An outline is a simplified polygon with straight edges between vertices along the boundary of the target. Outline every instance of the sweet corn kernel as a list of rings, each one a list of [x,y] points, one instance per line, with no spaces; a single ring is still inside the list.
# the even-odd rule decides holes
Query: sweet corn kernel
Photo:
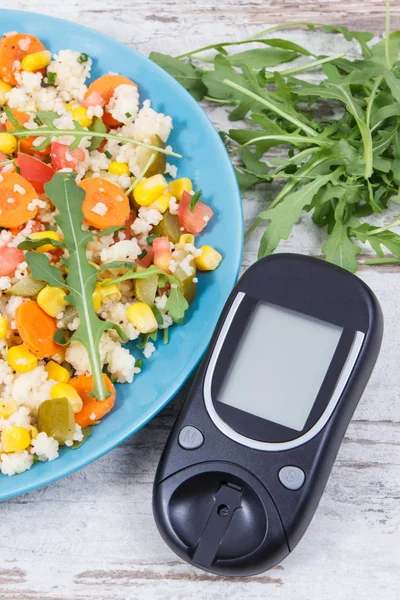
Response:
[[[106,278],[100,282],[95,285],[99,287],[101,294],[101,301],[104,302],[112,296],[113,296],[116,301],[120,301],[122,296],[119,288],[117,284],[113,284],[105,287],[102,285],[113,280],[110,278]]]
[[[54,317],[60,312],[64,309],[67,303],[64,299],[66,292],[63,288],[54,286],[45,286],[39,293],[37,297],[37,302],[40,307],[50,316]]]
[[[72,109],[72,117],[83,127],[90,127],[90,124],[91,126],[93,119],[88,116],[87,112],[87,108],[83,107],[84,106],[79,106],[79,107]]]
[[[7,331],[7,321],[6,317],[2,316],[0,316],[0,340],[4,339],[6,335]]]
[[[11,398],[8,398],[0,403],[0,418],[6,419],[14,413],[17,409],[17,405],[15,401]]]
[[[44,231],[36,232],[29,234],[28,238],[32,240],[51,239],[57,241],[62,241],[59,233],[55,231]],[[44,245],[36,249],[36,252],[41,253],[49,252],[57,248],[51,244],[44,244]]]
[[[22,427],[14,426],[15,427],[8,428],[2,431],[1,436],[1,442],[3,451],[7,453],[14,452],[23,451],[29,446],[31,441],[31,437],[28,430]]]
[[[205,245],[201,247],[202,254],[195,258],[195,265],[198,270],[203,271],[212,271],[216,269],[220,263],[222,259],[222,255],[209,245]]]
[[[30,425],[29,429],[31,437],[32,440],[36,439],[38,435],[38,430],[35,426],[31,425]]]
[[[45,68],[50,64],[51,60],[51,52],[47,50],[29,54],[24,57],[21,62],[21,69],[24,71],[33,72]]]
[[[65,368],[55,362],[55,361],[51,360],[46,364],[45,369],[48,375],[48,379],[56,381],[60,383],[68,383],[71,377],[69,371]]]
[[[12,86],[11,86],[2,80],[0,78],[0,107],[5,105],[7,102],[6,94],[12,89]]]
[[[195,239],[194,235],[192,234],[182,234],[180,237],[178,245],[182,247],[187,244],[189,244],[194,245]]]
[[[16,150],[17,146],[17,142],[16,138],[12,134],[4,132],[0,132],[0,151],[4,153],[5,154],[11,154]]]
[[[76,102],[70,102],[65,105],[67,111],[71,112],[74,109],[79,107],[79,104]]]
[[[162,194],[152,203],[150,208],[153,208],[157,210],[162,213],[166,212],[166,211],[169,207],[169,201],[172,196],[170,192]]]
[[[134,199],[139,206],[148,206],[152,204],[167,188],[167,182],[165,178],[161,174],[157,174],[148,178],[146,178],[139,182],[133,191]]]
[[[149,305],[142,302],[138,302],[129,306],[126,312],[127,319],[130,321],[139,332],[144,334],[154,332],[158,327],[157,321],[152,310]]]
[[[37,357],[32,353],[31,353],[27,347],[23,345],[15,346],[9,348],[7,354],[7,362],[16,372],[23,373],[31,371],[36,368],[38,361]]]
[[[116,161],[112,161],[109,166],[108,168],[108,172],[119,176],[126,175],[130,175],[130,171],[129,166],[125,163]]]
[[[191,192],[193,189],[193,185],[191,180],[187,178],[182,178],[169,182],[168,188],[172,195],[179,201],[181,200],[184,191]]]
[[[94,309],[96,313],[98,312],[102,304],[102,292],[100,288],[101,284],[102,283],[98,282],[92,295],[92,300]]]
[[[50,396],[52,399],[61,398],[67,398],[71,405],[74,413],[80,412],[83,407],[83,402],[80,396],[73,386],[67,383],[57,383],[51,388],[50,392]]]

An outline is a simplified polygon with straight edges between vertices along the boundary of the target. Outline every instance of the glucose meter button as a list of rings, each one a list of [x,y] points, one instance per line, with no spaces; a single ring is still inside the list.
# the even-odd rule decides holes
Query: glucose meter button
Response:
[[[185,426],[180,431],[178,439],[179,445],[183,448],[187,450],[192,450],[197,449],[202,446],[204,441],[204,437],[200,430],[195,427],[191,426]]]
[[[305,480],[305,475],[304,471],[300,468],[295,466],[286,466],[281,468],[279,472],[279,479],[283,486],[290,490],[296,490],[300,489],[303,485]]]

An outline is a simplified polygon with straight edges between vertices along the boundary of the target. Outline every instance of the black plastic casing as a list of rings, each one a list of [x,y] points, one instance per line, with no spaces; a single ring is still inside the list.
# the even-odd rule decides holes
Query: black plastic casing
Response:
[[[276,565],[296,546],[306,530],[318,505],[349,422],[371,374],[379,352],[383,333],[383,318],[379,304],[374,294],[359,278],[340,268],[316,259],[299,255],[279,254],[258,261],[242,276],[229,297],[203,361],[169,438],[159,464],[154,482],[153,509],[157,526],[166,543],[183,559],[205,570],[219,574],[238,576],[257,574]],[[226,316],[239,290],[249,296],[327,320],[364,333],[365,337],[357,359],[343,392],[329,420],[317,435],[301,446],[278,452],[255,450],[225,436],[211,419],[204,403],[203,384],[210,358]],[[241,489],[242,496],[236,500],[242,506],[236,510],[225,530],[222,525],[220,540],[213,539],[209,520],[215,502],[220,503],[218,490],[220,485],[235,501],[236,490]],[[303,486],[297,491],[285,488],[277,477],[281,468],[289,465],[300,467],[306,476]],[[197,450],[185,450],[178,443],[179,432],[187,424],[197,428],[204,434],[204,443]],[[207,536],[201,552],[195,553],[203,537]],[[218,537],[218,520],[211,526],[215,529],[214,538]],[[335,318],[326,318],[330,309]],[[207,556],[208,539],[210,548]]]

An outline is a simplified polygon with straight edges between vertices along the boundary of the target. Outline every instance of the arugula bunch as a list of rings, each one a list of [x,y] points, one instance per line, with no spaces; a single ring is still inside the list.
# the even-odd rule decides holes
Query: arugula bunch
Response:
[[[62,329],[56,332],[55,341],[63,346],[75,340],[81,342],[86,349],[89,357],[94,385],[91,395],[100,400],[110,396],[103,379],[99,348],[101,336],[106,330],[115,329],[123,341],[127,341],[127,336],[117,324],[99,319],[93,307],[92,295],[95,289],[98,270],[86,259],[86,245],[97,234],[82,229],[83,215],[81,206],[85,196],[84,190],[75,183],[76,173],[58,172],[45,187],[46,193],[58,210],[55,220],[64,233],[63,243],[48,239],[25,241],[19,246],[23,249],[35,248],[47,243],[62,247],[68,251],[61,259],[67,268],[67,275],[65,281],[58,267],[51,264],[47,255],[28,251],[25,258],[35,279],[46,282],[52,286],[59,286],[67,291],[65,298],[69,305],[76,307],[79,318],[79,326],[66,343]],[[117,228],[109,228],[100,235],[108,235]]]
[[[268,223],[260,241],[259,258],[272,253],[281,241],[287,239],[303,211],[311,212],[314,224],[327,230],[328,237],[322,248],[324,258],[353,272],[357,269],[356,255],[362,250],[357,242],[368,243],[379,257],[369,263],[400,260],[400,235],[391,229],[400,223],[399,217],[390,225],[378,227],[366,221],[367,217],[383,213],[391,202],[400,203],[399,185],[400,181],[400,31],[390,33],[389,3],[387,0],[386,35],[383,40],[371,46],[373,35],[367,32],[352,32],[345,28],[306,23],[295,23],[271,28],[239,42],[226,42],[207,46],[176,57],[153,53],[149,57],[170,73],[199,101],[204,100],[232,107],[229,114],[230,121],[242,121],[243,125],[221,133],[234,161],[239,158],[236,171],[242,192],[263,183],[277,181],[283,184],[278,194],[259,215],[247,235],[262,223]],[[358,42],[362,56],[357,60],[350,60],[343,54],[332,56],[318,56],[287,39],[271,38],[267,35],[280,28],[304,26],[311,30],[321,27],[328,33],[340,33],[349,41]],[[318,84],[305,81],[298,76],[310,69],[320,70],[325,78]],[[309,57],[311,62],[277,71],[270,68],[295,60],[302,56]],[[234,54],[227,52],[235,45],[252,47]],[[283,147],[287,156],[276,156],[276,150]],[[392,253],[396,259],[385,258],[385,249]]]

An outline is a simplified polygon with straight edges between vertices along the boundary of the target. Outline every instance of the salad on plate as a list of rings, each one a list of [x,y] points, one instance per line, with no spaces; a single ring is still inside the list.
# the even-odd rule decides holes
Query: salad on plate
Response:
[[[196,243],[196,238],[213,218],[213,211],[201,198],[201,190],[194,191],[191,179],[177,176],[179,154],[167,143],[173,124],[170,116],[154,111],[149,100],[140,103],[140,91],[135,83],[121,74],[106,73],[88,84],[93,58],[68,48],[53,55],[34,35],[9,31],[0,41],[0,470],[5,476],[20,473],[43,461],[57,459],[61,444],[73,449],[81,445],[104,416],[113,409],[116,396],[115,383],[130,383],[140,374],[145,360],[156,360],[156,343],[168,343],[169,327],[182,324],[186,312],[196,293],[198,272],[215,270],[223,258],[216,248]],[[127,346],[136,348],[135,357]]]

